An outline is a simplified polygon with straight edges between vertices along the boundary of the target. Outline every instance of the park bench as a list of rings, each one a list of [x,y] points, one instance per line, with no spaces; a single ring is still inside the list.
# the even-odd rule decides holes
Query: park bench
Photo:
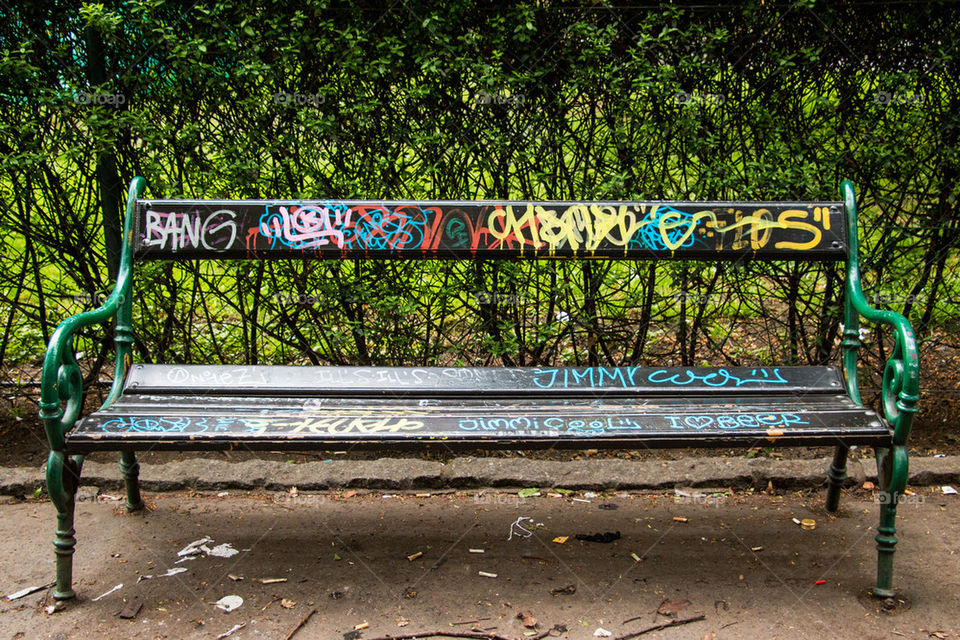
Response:
[[[876,449],[881,495],[876,596],[891,596],[896,509],[907,482],[907,438],[918,400],[918,355],[912,327],[902,315],[870,307],[862,291],[858,266],[856,203],[853,185],[843,182],[841,202],[702,202],[202,201],[141,199],[146,182],[136,177],[128,193],[120,267],[115,288],[101,307],[66,319],[51,338],[43,367],[40,412],[51,446],[47,470],[48,492],[59,514],[54,544],[58,566],[55,599],[72,599],[72,556],[75,547],[74,504],[84,453],[119,450],[128,510],[142,509],[135,451],[248,448],[261,450],[627,448],[793,446],[835,446],[828,477],[827,509],[837,510],[849,447],[868,444]],[[550,367],[530,368],[218,366],[132,363],[132,269],[135,261],[201,259],[588,259],[740,261],[745,260],[842,261],[847,262],[840,366],[688,367]],[[79,328],[115,320],[115,380],[102,407],[81,419],[82,378],[71,343]],[[883,371],[882,416],[862,405],[857,371],[860,317],[890,326],[896,342]]]

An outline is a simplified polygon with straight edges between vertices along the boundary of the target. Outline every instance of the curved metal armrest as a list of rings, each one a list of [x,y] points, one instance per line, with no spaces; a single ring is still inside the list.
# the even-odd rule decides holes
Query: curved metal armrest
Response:
[[[902,314],[887,310],[879,310],[870,305],[863,293],[858,262],[856,199],[852,182],[844,180],[841,187],[847,214],[849,253],[847,269],[846,298],[846,325],[844,346],[854,353],[851,348],[859,345],[855,338],[860,316],[871,322],[888,325],[893,329],[895,340],[894,350],[884,366],[882,390],[882,401],[884,416],[893,427],[895,444],[903,445],[908,437],[919,399],[919,354],[914,331],[908,319]],[[853,372],[852,389],[855,393],[854,399],[859,400],[859,391],[856,387],[855,364],[853,359]],[[848,376],[850,375],[851,361],[845,361]]]
[[[132,340],[131,315],[132,255],[132,223],[134,203],[144,190],[145,181],[138,177],[133,180],[130,186],[126,208],[123,243],[117,280],[112,292],[100,307],[71,316],[60,323],[52,336],[45,355],[41,377],[40,412],[51,449],[61,451],[65,448],[64,434],[72,428],[82,409],[82,376],[73,348],[73,338],[78,330],[116,317],[117,360],[113,386],[104,406],[112,402],[119,393],[130,361]]]

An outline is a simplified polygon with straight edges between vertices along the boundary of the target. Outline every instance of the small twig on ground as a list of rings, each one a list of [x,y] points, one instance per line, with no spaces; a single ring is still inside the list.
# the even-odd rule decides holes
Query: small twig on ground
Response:
[[[616,637],[614,640],[629,640],[651,632],[671,627],[704,620],[706,615],[700,614],[689,618],[672,620],[669,622],[652,626],[639,631]]]
[[[482,617],[470,620],[460,621],[450,623],[451,625],[456,626],[468,624],[473,624],[482,621],[490,620],[490,616],[486,617]]]
[[[463,638],[479,640],[512,640],[511,638],[493,633],[483,633],[463,632],[444,630],[439,630],[431,632],[425,632],[392,636],[385,636],[368,639],[371,640],[418,640],[424,638],[436,637],[459,638]],[[541,635],[538,638],[546,637]]]
[[[285,640],[290,640],[308,621],[316,612],[316,609],[311,609],[300,621],[291,631],[286,637]]]

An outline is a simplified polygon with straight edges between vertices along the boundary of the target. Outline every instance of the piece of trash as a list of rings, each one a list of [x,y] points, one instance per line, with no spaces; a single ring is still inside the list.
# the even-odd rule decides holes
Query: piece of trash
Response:
[[[237,595],[229,595],[223,597],[215,603],[216,607],[228,613],[240,607],[244,602],[243,598]]]
[[[239,551],[232,547],[232,543],[223,543],[212,548],[209,548],[205,545],[201,545],[200,548],[206,555],[211,556],[227,558],[237,555]]]
[[[282,608],[288,609],[292,609],[296,606],[296,602],[286,598],[282,598],[280,603]]]
[[[221,640],[230,636],[239,630],[245,627],[247,623],[242,623],[235,625],[227,631],[217,636],[217,640]]]
[[[497,574],[483,571],[478,571],[478,574],[483,577],[493,578],[497,578]]]
[[[228,578],[234,581],[240,581],[244,580],[244,576],[240,576],[233,574],[228,574]]]
[[[412,561],[415,560],[423,555],[423,551],[419,551],[415,553],[407,556],[408,561]]]
[[[807,530],[814,530],[816,527],[816,520],[809,518],[801,520],[800,525],[802,529]]]
[[[368,622],[365,622],[355,625],[354,630],[357,631],[369,628],[369,626],[370,626]]]
[[[875,489],[875,485],[873,482],[867,481],[863,483],[862,488],[865,490],[873,490]]]
[[[427,498],[431,497],[431,494],[429,493],[419,493],[415,494],[415,497],[422,498]]]
[[[559,311],[555,313],[555,318],[557,322],[562,322],[569,321],[571,317],[570,314],[564,311]]]
[[[916,495],[916,492],[913,490],[908,488],[904,490],[904,494],[906,495],[910,495],[911,496]]]
[[[938,453],[934,455],[934,458],[945,458],[946,456],[946,454],[942,453]]]
[[[570,584],[565,586],[552,589],[550,593],[555,596],[564,595],[572,595],[576,593],[576,584]]]
[[[559,544],[564,544],[569,538],[569,536],[558,536],[553,539],[552,542]]]
[[[597,628],[593,634],[594,637],[611,637],[613,634],[609,631],[602,628]]]
[[[663,600],[656,611],[661,615],[672,617],[676,617],[678,613],[690,605],[690,601],[686,599],[678,599],[674,600]]]
[[[46,589],[54,585],[54,581],[47,584],[29,587],[5,596],[6,600],[12,601],[42,590]]]
[[[603,533],[589,534],[578,534],[575,536],[577,540],[589,542],[604,543],[610,543],[622,537],[620,531],[612,532],[608,532]]]
[[[821,585],[826,584],[826,580],[821,579],[819,580],[815,580],[814,583],[816,585]]]
[[[397,626],[399,627],[403,627],[409,625],[410,621],[410,620],[405,618],[401,616],[397,618]]]
[[[485,553],[485,550],[483,549],[474,548],[470,548],[468,553],[479,554]]]
[[[288,491],[289,495],[292,497],[297,497],[299,494],[298,488],[296,486],[292,486]]]
[[[536,617],[528,610],[518,612],[516,617],[521,620],[521,623],[524,627],[532,629],[538,625],[538,621]]]
[[[515,522],[511,524],[508,539],[509,542],[515,535],[518,537],[529,538],[534,533],[524,527],[523,524],[526,520],[533,524],[533,518],[520,516]]]
[[[217,497],[225,497],[229,495],[229,492],[225,491],[220,491],[222,492],[217,493]]]
[[[138,600],[131,600],[122,610],[117,613],[118,617],[122,619],[134,619],[142,608],[143,604]]]
[[[642,558],[635,553],[633,552],[631,552],[631,556],[634,560],[636,562],[641,562],[642,560]]]
[[[673,519],[674,522],[682,523],[686,523],[688,522],[688,518],[680,516],[674,516]]]
[[[587,491],[583,492],[583,497],[586,498],[595,498],[599,495],[595,492],[591,491]]]
[[[801,520],[795,517],[791,520],[797,525],[801,525]]]
[[[156,577],[167,577],[175,575],[181,573],[186,572],[188,569],[184,567],[177,567],[169,569],[165,574],[160,575]],[[146,580],[152,579],[156,576],[148,574],[146,575],[142,575],[138,577],[137,583]]]
[[[340,497],[345,498],[350,498],[355,496],[359,493],[358,492],[357,490],[348,490],[343,492],[340,496]]]
[[[575,497],[571,499],[573,500],[572,501],[584,503],[591,503],[591,500],[580,498]]]
[[[763,551],[764,547],[762,546],[754,546],[756,547],[751,547],[751,551],[754,552],[758,552]]]
[[[44,608],[44,612],[49,615],[59,612],[65,609],[66,605],[63,601],[58,601]]]
[[[178,557],[193,556],[199,554],[201,551],[200,547],[208,543],[213,542],[213,538],[205,537],[191,542],[177,553]]]
[[[270,584],[283,583],[288,581],[288,578],[261,578],[257,580],[262,584]]]
[[[606,503],[598,505],[598,508],[604,510],[614,510],[618,509],[618,505],[611,503]]]
[[[103,598],[112,593],[122,588],[124,583],[120,583],[115,586],[109,590],[94,598],[90,601],[98,601]]]
[[[947,495],[956,495],[958,492],[953,486],[945,485],[941,487],[942,494]]]

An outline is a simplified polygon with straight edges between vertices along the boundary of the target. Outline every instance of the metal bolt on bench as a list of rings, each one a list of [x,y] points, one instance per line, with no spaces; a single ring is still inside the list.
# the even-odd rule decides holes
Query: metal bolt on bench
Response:
[[[142,199],[146,181],[135,177],[128,193],[121,261],[116,286],[102,306],[62,321],[51,339],[44,362],[40,410],[51,448],[47,468],[48,491],[58,513],[55,546],[57,565],[56,599],[72,599],[72,556],[75,548],[74,505],[84,454],[101,450],[119,450],[129,510],[142,509],[135,450],[217,450],[238,446],[268,450],[377,449],[467,449],[732,447],[761,445],[837,447],[828,476],[827,509],[837,511],[850,445],[870,445],[876,448],[881,492],[876,596],[893,595],[892,575],[897,504],[906,487],[908,463],[905,445],[918,400],[918,355],[912,327],[901,314],[871,308],[862,292],[858,264],[856,202],[852,183],[842,183],[842,202],[638,202],[374,201],[211,201]],[[717,367],[626,367],[528,368],[216,366],[132,363],[133,261],[201,259],[588,259],[740,261],[744,260],[847,261],[841,366]],[[115,319],[115,381],[102,408],[81,419],[82,378],[71,343],[78,329]],[[883,418],[862,405],[857,380],[860,317],[892,326],[896,343],[883,373]]]

